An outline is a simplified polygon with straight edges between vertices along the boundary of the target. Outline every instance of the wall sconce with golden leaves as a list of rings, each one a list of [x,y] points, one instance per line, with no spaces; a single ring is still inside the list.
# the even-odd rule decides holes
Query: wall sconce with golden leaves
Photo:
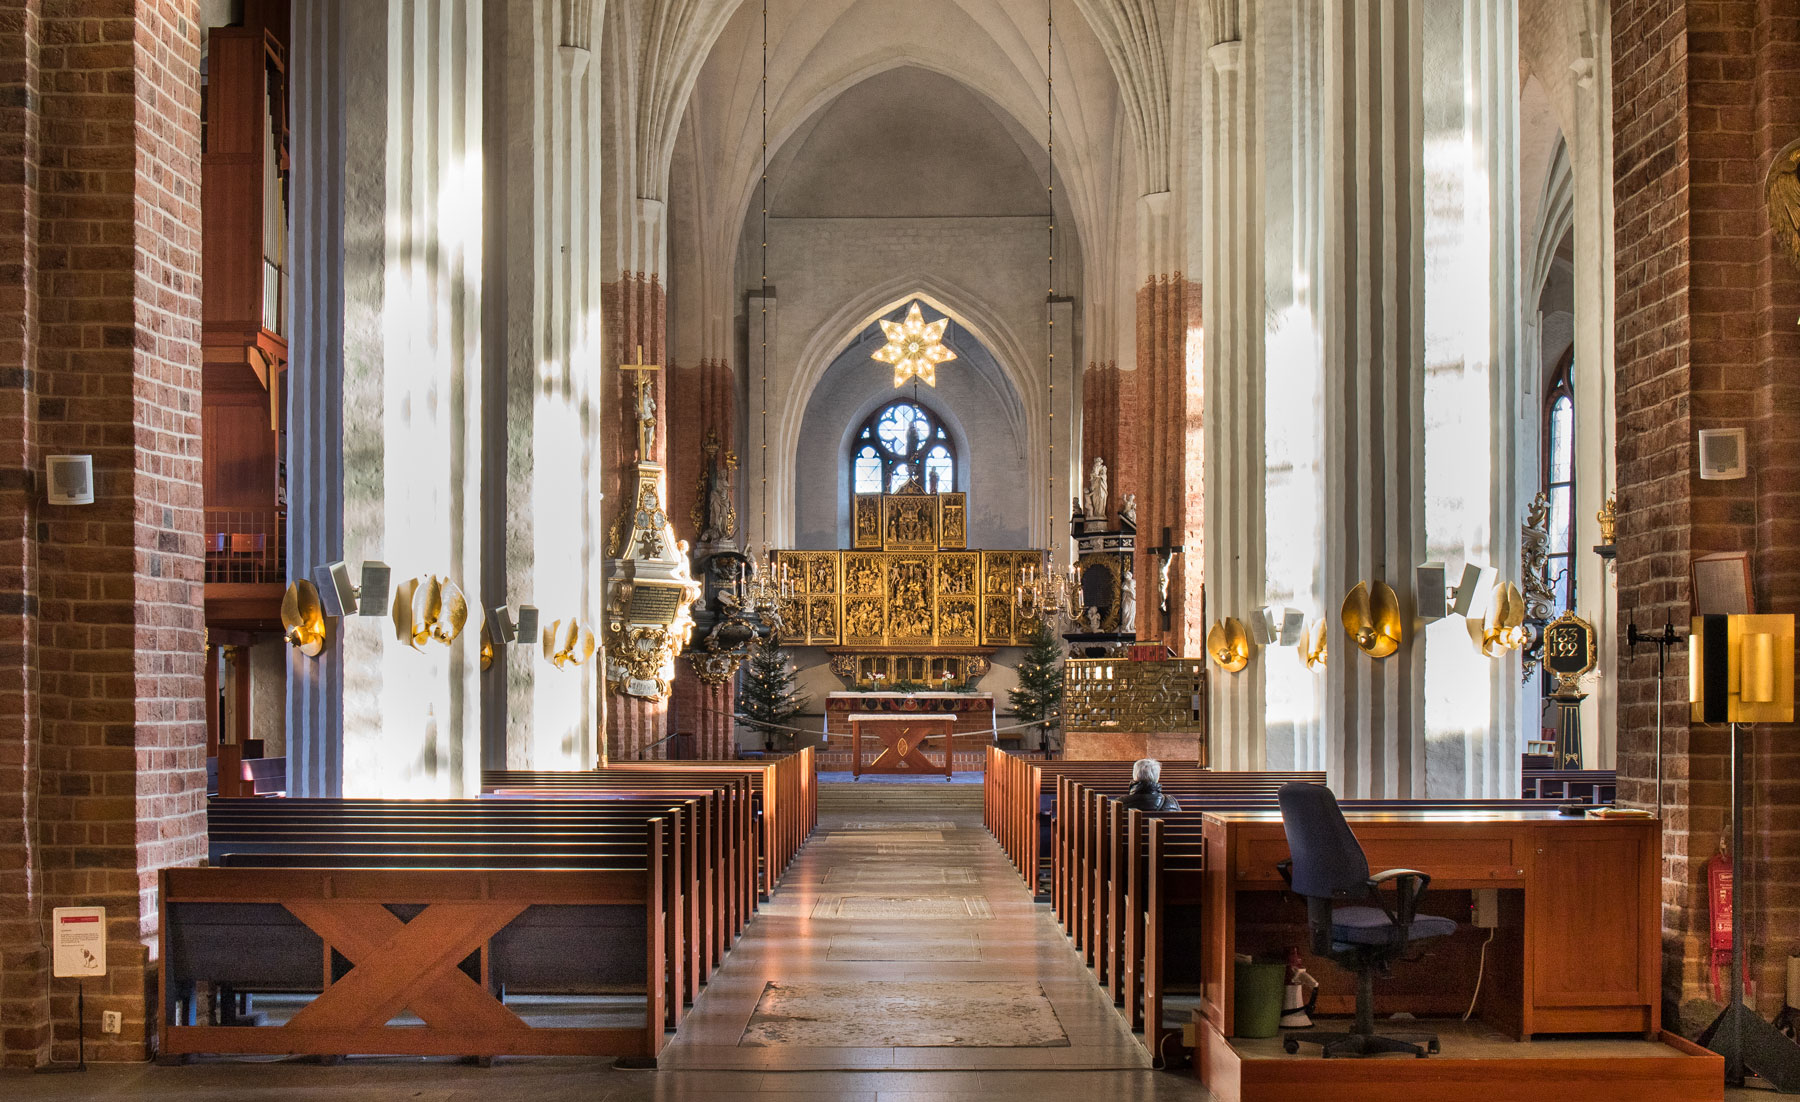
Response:
[[[596,651],[596,638],[593,631],[574,618],[565,621],[561,620],[554,621],[543,630],[542,647],[544,658],[559,670],[572,666],[579,667],[591,659]]]
[[[392,609],[397,638],[417,650],[423,651],[429,643],[435,641],[448,646],[461,634],[468,617],[467,600],[458,586],[448,578],[435,575],[423,575],[406,581],[396,588]]]
[[[1384,659],[1395,653],[1404,637],[1397,596],[1391,586],[1379,580],[1371,586],[1360,581],[1347,595],[1340,609],[1340,619],[1346,633],[1361,651],[1375,659]]]
[[[327,629],[320,595],[312,582],[301,578],[290,584],[285,591],[280,611],[285,641],[308,657],[317,657],[323,650],[327,641]]]
[[[1326,666],[1328,658],[1328,620],[1321,615],[1305,632],[1298,648],[1302,660],[1309,670],[1320,670]]]
[[[1209,656],[1221,667],[1231,673],[1240,672],[1246,667],[1254,651],[1254,645],[1244,624],[1236,618],[1227,617],[1221,621],[1216,622],[1208,632],[1206,645]]]
[[[1467,620],[1467,627],[1471,638],[1481,653],[1490,658],[1500,658],[1508,652],[1522,648],[1529,642],[1529,633],[1525,625],[1526,605],[1520,589],[1513,582],[1507,581],[1495,585],[1488,613],[1481,620]]]

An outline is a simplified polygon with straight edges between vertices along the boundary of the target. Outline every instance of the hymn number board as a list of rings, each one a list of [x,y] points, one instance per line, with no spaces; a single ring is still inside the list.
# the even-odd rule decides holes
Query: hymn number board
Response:
[[[1025,564],[1043,562],[1042,551],[966,551],[966,508],[964,494],[859,495],[853,520],[855,549],[841,552],[797,551],[776,553],[775,575],[782,585],[782,641],[799,645],[895,648],[1010,646],[1020,644],[1034,622],[1017,611],[1017,589]]]

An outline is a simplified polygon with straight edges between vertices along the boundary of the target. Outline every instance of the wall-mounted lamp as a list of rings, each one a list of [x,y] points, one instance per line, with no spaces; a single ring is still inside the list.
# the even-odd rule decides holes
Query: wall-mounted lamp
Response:
[[[1207,637],[1207,652],[1216,663],[1229,672],[1238,673],[1246,667],[1255,647],[1244,624],[1235,618],[1228,617],[1212,625]]]
[[[1403,627],[1401,623],[1397,596],[1391,586],[1381,580],[1371,586],[1360,581],[1347,595],[1340,609],[1340,619],[1347,634],[1363,652],[1375,659],[1383,659],[1395,653],[1403,639]]]
[[[1525,626],[1525,601],[1519,588],[1508,580],[1494,586],[1486,614],[1479,617],[1471,616],[1467,621],[1467,628],[1471,639],[1485,656],[1492,658],[1501,657],[1508,652],[1522,648],[1530,641]]]
[[[574,618],[567,621],[556,620],[543,630],[542,647],[544,657],[558,669],[574,666],[579,667],[592,658],[596,650],[596,638],[591,630]]]
[[[1694,616],[1689,643],[1689,686],[1692,721],[1701,722],[1758,723],[1763,722],[1793,722],[1794,707],[1795,620],[1791,614]]]
[[[299,579],[290,584],[285,591],[280,611],[285,641],[308,657],[317,657],[323,650],[327,641],[327,631],[324,612],[318,591],[310,581]]]
[[[398,639],[421,651],[433,640],[448,646],[458,637],[465,626],[468,615],[467,601],[459,587],[449,579],[435,575],[426,575],[406,580],[396,590],[392,613]]]
[[[1321,615],[1304,633],[1299,649],[1301,658],[1309,670],[1316,671],[1325,668],[1328,658],[1328,620]]]

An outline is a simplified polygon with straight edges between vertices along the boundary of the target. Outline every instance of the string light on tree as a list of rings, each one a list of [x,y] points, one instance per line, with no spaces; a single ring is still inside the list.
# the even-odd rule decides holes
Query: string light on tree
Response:
[[[941,342],[949,320],[945,318],[930,322],[925,321],[919,304],[914,301],[903,321],[895,323],[882,318],[879,322],[889,343],[871,356],[874,360],[894,365],[894,387],[903,386],[908,378],[916,378],[927,385],[935,387],[935,369],[938,364],[957,359],[956,354]]]

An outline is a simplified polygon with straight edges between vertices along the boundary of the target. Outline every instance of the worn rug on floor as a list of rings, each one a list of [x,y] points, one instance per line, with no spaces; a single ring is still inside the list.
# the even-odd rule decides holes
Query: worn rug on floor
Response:
[[[1067,1047],[1071,1044],[1042,988],[1034,983],[975,981],[938,982],[768,983],[740,1042],[739,1047],[805,1046],[826,1047]]]

